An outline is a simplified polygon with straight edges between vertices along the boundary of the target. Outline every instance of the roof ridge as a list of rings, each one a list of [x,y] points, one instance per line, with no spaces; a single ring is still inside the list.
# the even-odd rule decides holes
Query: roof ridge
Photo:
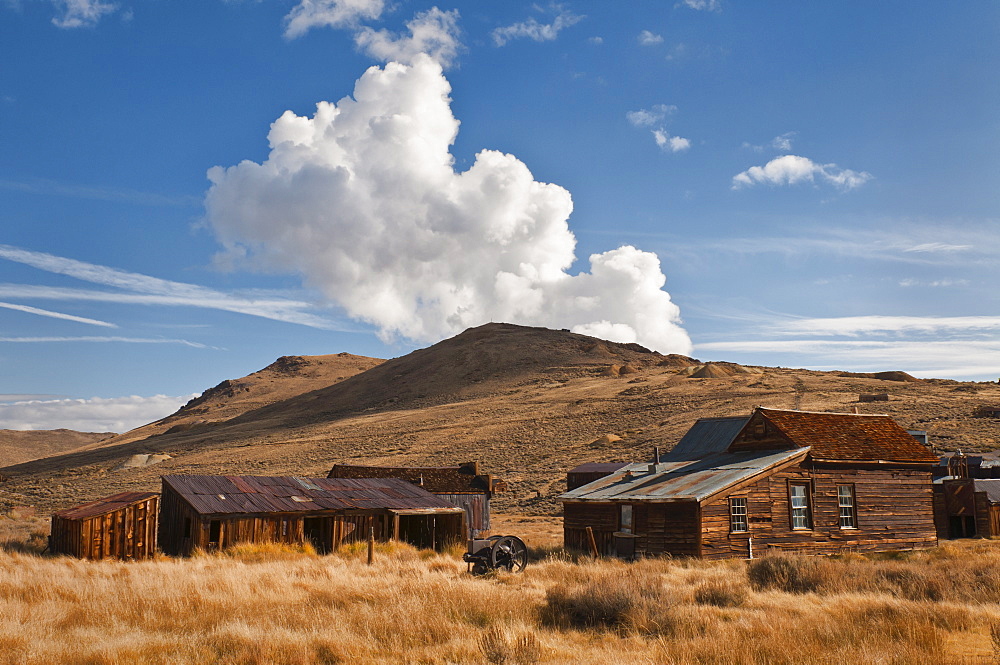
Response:
[[[893,417],[889,414],[881,413],[880,414],[841,412],[813,411],[809,410],[787,409],[783,409],[770,407],[758,406],[755,410],[788,413],[795,413],[815,415],[843,415],[850,416],[873,417]]]

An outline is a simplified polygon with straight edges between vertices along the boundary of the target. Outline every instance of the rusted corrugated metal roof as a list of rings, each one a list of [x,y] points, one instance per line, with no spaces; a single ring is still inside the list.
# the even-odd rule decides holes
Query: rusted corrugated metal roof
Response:
[[[238,514],[295,513],[360,509],[365,510],[389,510],[397,512],[428,511],[447,513],[460,512],[461,509],[421,488],[400,479],[358,479],[234,476],[192,476],[172,475],[162,477],[163,482],[179,494],[200,514]]]
[[[506,483],[487,474],[476,474],[476,465],[472,463],[464,465],[441,467],[391,467],[336,464],[328,474],[328,478],[401,478],[432,493],[482,493],[506,489]]]
[[[976,492],[986,492],[988,500],[992,503],[1000,503],[1000,479],[987,479],[983,480],[977,479],[973,481],[974,487]]]
[[[700,459],[709,454],[725,452],[736,436],[750,419],[749,415],[738,417],[704,418],[698,420],[672,449],[661,457],[661,461],[679,461]]]
[[[802,447],[808,446],[812,448],[813,459],[872,461],[922,462],[936,464],[939,458],[917,441],[891,417],[886,415],[844,414],[758,408],[753,416],[760,415],[774,426],[795,445]]]
[[[753,478],[773,468],[805,456],[809,448],[791,450],[730,453],[711,453],[700,459],[663,462],[655,465],[655,471],[649,468],[654,465],[646,463],[632,464],[615,473],[563,494],[558,498],[573,501],[660,501],[703,500],[731,486]]]
[[[133,504],[139,503],[159,495],[152,492],[124,492],[54,513],[55,517],[66,519],[86,519],[110,513]]]

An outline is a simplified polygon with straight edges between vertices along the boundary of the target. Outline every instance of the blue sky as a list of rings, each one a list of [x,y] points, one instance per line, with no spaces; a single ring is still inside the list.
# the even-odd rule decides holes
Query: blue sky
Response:
[[[391,358],[491,319],[565,328],[710,359],[756,364],[864,371],[903,369],[917,376],[985,380],[1000,377],[1000,158],[1000,4],[992,1],[841,3],[687,1],[563,4],[337,0],[0,0],[0,379],[0,427],[123,430],[161,417],[207,386],[260,369],[281,355],[341,352]]]

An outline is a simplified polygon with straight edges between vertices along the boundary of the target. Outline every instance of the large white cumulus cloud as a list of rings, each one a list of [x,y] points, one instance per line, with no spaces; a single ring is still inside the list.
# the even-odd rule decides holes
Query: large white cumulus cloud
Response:
[[[207,219],[225,248],[222,258],[263,270],[297,272],[351,316],[375,324],[383,337],[433,341],[491,320],[572,329],[620,341],[635,341],[663,352],[690,352],[690,340],[679,324],[679,310],[662,288],[665,280],[656,255],[627,246],[590,257],[591,271],[573,275],[567,272],[574,260],[575,238],[566,223],[573,207],[569,192],[556,185],[536,182],[525,164],[512,155],[483,149],[467,172],[456,172],[450,150],[460,125],[451,113],[448,83],[435,59],[417,55],[409,66],[394,62],[369,69],[356,84],[354,95],[335,104],[322,101],[311,119],[288,111],[270,126],[270,155],[261,165],[250,161],[208,171],[212,185],[206,197]]]

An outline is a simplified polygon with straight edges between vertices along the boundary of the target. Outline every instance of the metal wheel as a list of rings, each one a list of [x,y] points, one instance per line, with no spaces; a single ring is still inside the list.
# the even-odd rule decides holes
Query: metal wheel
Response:
[[[491,548],[489,554],[490,569],[498,569],[502,568],[510,572],[521,572],[525,567],[528,560],[527,548],[522,540],[514,536],[505,536],[497,539]]]

